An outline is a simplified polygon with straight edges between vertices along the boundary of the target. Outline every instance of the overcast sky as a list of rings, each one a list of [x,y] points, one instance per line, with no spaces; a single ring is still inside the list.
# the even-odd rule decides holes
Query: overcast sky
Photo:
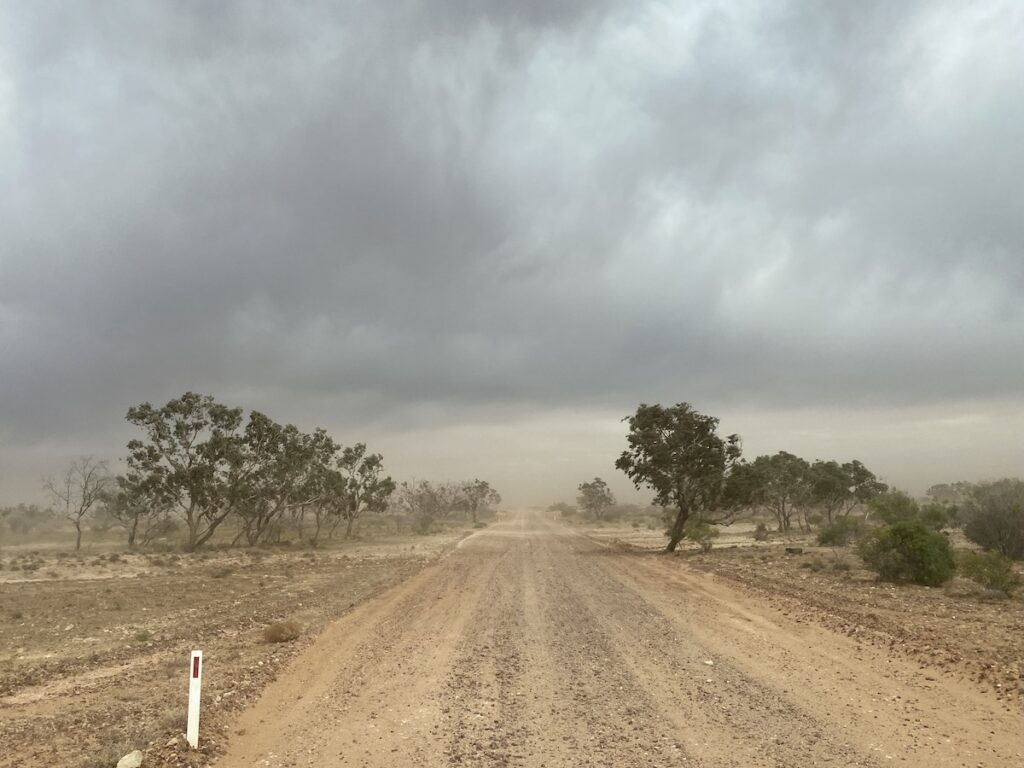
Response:
[[[579,481],[601,474],[625,497],[628,484],[611,466],[624,445],[622,419],[640,402],[690,402],[742,435],[748,455],[786,449],[813,458],[860,458],[888,480],[918,492],[937,481],[1024,474],[1024,6],[1017,2],[600,2],[581,0],[281,3],[132,2],[8,2],[0,11],[0,502],[38,497],[40,478],[82,452],[117,460],[132,432],[123,419],[128,406],[196,391],[382,451],[395,477],[490,477],[512,503],[572,499]]]

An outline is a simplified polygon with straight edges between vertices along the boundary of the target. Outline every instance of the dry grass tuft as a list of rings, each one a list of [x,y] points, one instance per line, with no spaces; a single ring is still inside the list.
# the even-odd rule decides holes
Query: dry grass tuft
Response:
[[[266,627],[264,631],[264,641],[271,643],[289,642],[296,640],[301,634],[302,628],[298,623],[290,621],[283,622],[275,622]]]

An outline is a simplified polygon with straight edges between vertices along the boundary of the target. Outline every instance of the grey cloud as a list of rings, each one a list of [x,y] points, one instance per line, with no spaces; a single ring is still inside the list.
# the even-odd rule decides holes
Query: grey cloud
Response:
[[[333,404],[332,419],[368,425],[382,413],[434,413],[449,424],[485,410],[591,408],[624,411],[643,398],[771,407],[881,405],[1024,396],[1024,324],[1018,299],[1024,284],[1020,136],[1024,129],[1019,33],[1024,14],[1013,4],[892,3],[474,3],[250,4],[173,3],[9,6],[0,19],[0,165],[9,186],[0,207],[0,434],[25,443],[88,438],[141,399],[160,401],[192,387],[277,414],[293,401]]]

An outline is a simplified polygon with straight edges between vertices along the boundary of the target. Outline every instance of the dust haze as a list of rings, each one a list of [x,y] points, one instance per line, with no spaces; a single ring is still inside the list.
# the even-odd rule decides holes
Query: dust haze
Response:
[[[445,768],[881,768],[1020,768],[1024,761],[1024,158],[1024,4],[1008,0],[824,3],[805,0],[496,0],[247,2],[243,0],[37,0],[0,6],[0,768],[286,768],[298,765]]]

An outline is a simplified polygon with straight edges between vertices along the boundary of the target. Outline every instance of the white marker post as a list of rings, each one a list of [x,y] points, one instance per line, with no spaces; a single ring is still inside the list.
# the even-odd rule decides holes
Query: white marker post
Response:
[[[198,748],[199,719],[201,694],[202,666],[202,650],[193,650],[191,654],[189,691],[186,734],[187,743],[194,749]]]

